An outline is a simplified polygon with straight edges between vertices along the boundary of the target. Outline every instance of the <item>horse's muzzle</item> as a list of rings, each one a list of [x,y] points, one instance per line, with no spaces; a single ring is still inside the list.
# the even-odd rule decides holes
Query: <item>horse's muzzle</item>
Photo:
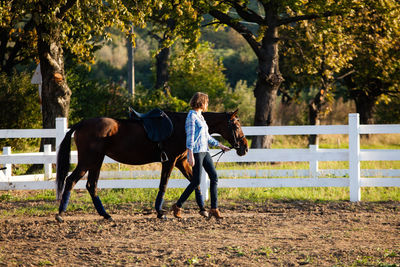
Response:
[[[248,151],[248,143],[246,138],[243,138],[240,142],[239,146],[236,149],[236,151],[237,155],[242,156],[246,155],[246,154]]]

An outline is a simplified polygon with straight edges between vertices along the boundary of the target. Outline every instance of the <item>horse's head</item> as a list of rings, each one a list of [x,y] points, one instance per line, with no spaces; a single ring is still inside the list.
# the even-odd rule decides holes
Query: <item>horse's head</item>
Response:
[[[241,156],[245,155],[248,151],[248,141],[243,133],[239,119],[237,115],[238,109],[233,112],[223,113],[226,115],[223,123],[219,123],[216,127],[218,128],[218,132],[223,138],[229,142],[231,146],[235,149],[237,154]]]
[[[241,125],[239,119],[237,115],[238,111],[238,109],[237,108],[234,112],[230,113],[228,113],[228,135],[225,139],[232,145],[238,155],[241,156],[245,155],[248,151],[248,142],[242,130]]]

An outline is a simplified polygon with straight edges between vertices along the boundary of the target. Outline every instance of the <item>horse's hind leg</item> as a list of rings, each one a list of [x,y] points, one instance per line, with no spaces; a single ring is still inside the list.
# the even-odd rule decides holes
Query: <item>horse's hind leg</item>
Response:
[[[94,205],[99,215],[104,217],[106,219],[112,219],[110,215],[106,212],[104,207],[98,195],[97,194],[97,184],[100,172],[100,170],[101,164],[98,168],[89,170],[88,178],[87,182],[86,187],[92,199]]]
[[[163,204],[164,200],[164,196],[166,191],[168,181],[172,171],[175,165],[175,160],[168,160],[170,161],[163,162],[162,165],[161,177],[159,186],[159,190],[156,199],[155,203],[155,207],[157,214],[157,218],[161,219],[165,219],[166,217],[164,213],[165,213],[162,209]]]
[[[60,203],[59,209],[59,213],[56,215],[56,219],[60,222],[64,222],[63,221],[62,217],[61,217],[66,210],[69,202],[71,191],[72,189],[79,180],[85,175],[86,171],[80,169],[79,165],[78,165],[71,174],[71,175],[67,177],[62,197]]]

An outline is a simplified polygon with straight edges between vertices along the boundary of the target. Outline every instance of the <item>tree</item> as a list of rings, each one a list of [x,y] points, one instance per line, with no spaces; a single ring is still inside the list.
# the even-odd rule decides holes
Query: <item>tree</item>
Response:
[[[290,95],[298,96],[302,91],[309,91],[312,98],[306,99],[308,106],[308,121],[310,125],[319,125],[321,117],[328,114],[331,110],[330,105],[334,100],[334,90],[336,83],[354,72],[354,70],[350,70],[341,76],[342,70],[351,68],[350,61],[354,55],[354,42],[350,35],[345,34],[344,28],[342,22],[343,16],[334,16],[313,21],[306,21],[293,25],[287,25],[282,32],[284,44],[282,51],[281,63],[282,71],[285,75],[285,81],[281,90]],[[309,144],[318,144],[318,139],[316,135],[309,136]]]
[[[26,5],[25,1],[1,1],[0,4],[0,72],[6,73],[9,76],[11,76],[16,65],[25,63],[32,59],[36,53],[37,48],[36,37],[33,20],[31,18],[31,14],[24,9]]]
[[[377,102],[381,99],[388,101],[393,97],[400,97],[400,27],[399,23],[400,19],[400,5],[398,1],[391,0],[385,1],[373,1],[365,0],[363,6],[357,10],[351,20],[344,21],[347,26],[347,33],[352,36],[355,44],[354,49],[354,56],[350,63],[355,72],[344,80],[348,89],[347,93],[349,97],[355,101],[357,111],[360,115],[360,122],[363,124],[370,124],[374,122],[373,119],[374,108]]]
[[[37,128],[41,126],[41,117],[37,92],[37,87],[31,84],[31,75],[28,73],[14,73],[14,75],[9,76],[4,71],[0,75],[0,129],[26,129]],[[0,139],[0,147],[11,146],[17,150],[22,150],[26,148],[26,145],[39,145],[38,139],[34,138],[14,138],[12,139]]]
[[[279,68],[279,53],[280,39],[279,30],[285,25],[289,25],[301,21],[321,18],[330,16],[340,12],[345,12],[344,7],[346,1],[342,2],[310,1],[282,1],[278,0],[264,1],[259,0],[255,1],[245,0],[241,1],[221,0],[223,1],[199,1],[199,9],[210,14],[215,20],[211,24],[221,24],[230,26],[244,37],[256,55],[258,60],[257,80],[254,92],[256,99],[256,108],[255,112],[254,125],[259,126],[271,125],[274,123],[273,112],[274,104],[276,100],[277,92],[283,80],[284,80]],[[271,138],[267,136],[253,138],[252,147],[269,147],[271,142]]]
[[[149,30],[150,34],[158,43],[158,48],[155,55],[156,62],[155,67],[156,79],[154,89],[158,89],[162,88],[168,95],[169,86],[168,84],[169,78],[169,60],[171,47],[178,39],[181,43],[185,44],[188,51],[196,47],[200,34],[200,29],[201,17],[193,7],[190,1],[165,1],[157,13],[153,13],[149,18]]]
[[[194,49],[189,52],[182,49],[176,48],[171,59],[171,70],[170,85],[174,96],[187,102],[189,102],[194,93],[198,91],[204,92],[208,94],[210,98],[210,110],[217,111],[221,111],[233,110],[236,105],[237,107],[238,96],[232,93],[225,76],[223,72],[224,68],[221,60],[218,60],[213,53],[209,43],[201,43],[198,48]]]
[[[10,61],[14,53],[20,57],[15,57],[14,62],[19,63],[25,56],[34,56],[40,61],[42,77],[42,105],[43,128],[54,128],[55,118],[60,116],[68,117],[71,93],[65,77],[64,56],[64,51],[68,51],[80,62],[89,62],[93,60],[93,51],[104,40],[109,38],[107,28],[113,26],[118,27],[128,35],[131,23],[143,24],[145,16],[151,13],[159,1],[137,1],[126,4],[121,0],[104,1],[100,0],[85,0],[79,1],[75,0],[57,1],[53,0],[45,1],[28,1],[17,0],[13,1],[1,1],[1,34],[6,35],[7,31],[9,37],[6,44],[2,41],[1,46],[10,47],[7,57]],[[27,55],[24,51],[34,46],[38,49],[31,54]],[[12,22],[11,27],[5,27],[8,21]],[[15,36],[14,32],[19,30],[20,35]]]

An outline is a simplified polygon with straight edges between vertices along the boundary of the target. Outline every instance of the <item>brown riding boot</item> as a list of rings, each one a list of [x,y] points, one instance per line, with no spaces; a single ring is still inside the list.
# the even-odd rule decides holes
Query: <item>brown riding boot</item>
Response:
[[[209,214],[205,209],[201,209],[199,212],[200,215],[206,218],[210,217],[209,216]]]
[[[223,219],[223,217],[221,215],[220,211],[217,209],[210,209],[209,212],[209,218],[214,217],[217,219]]]
[[[174,217],[178,218],[182,218],[181,213],[181,208],[179,207],[175,204],[174,204],[171,209],[173,212]]]

